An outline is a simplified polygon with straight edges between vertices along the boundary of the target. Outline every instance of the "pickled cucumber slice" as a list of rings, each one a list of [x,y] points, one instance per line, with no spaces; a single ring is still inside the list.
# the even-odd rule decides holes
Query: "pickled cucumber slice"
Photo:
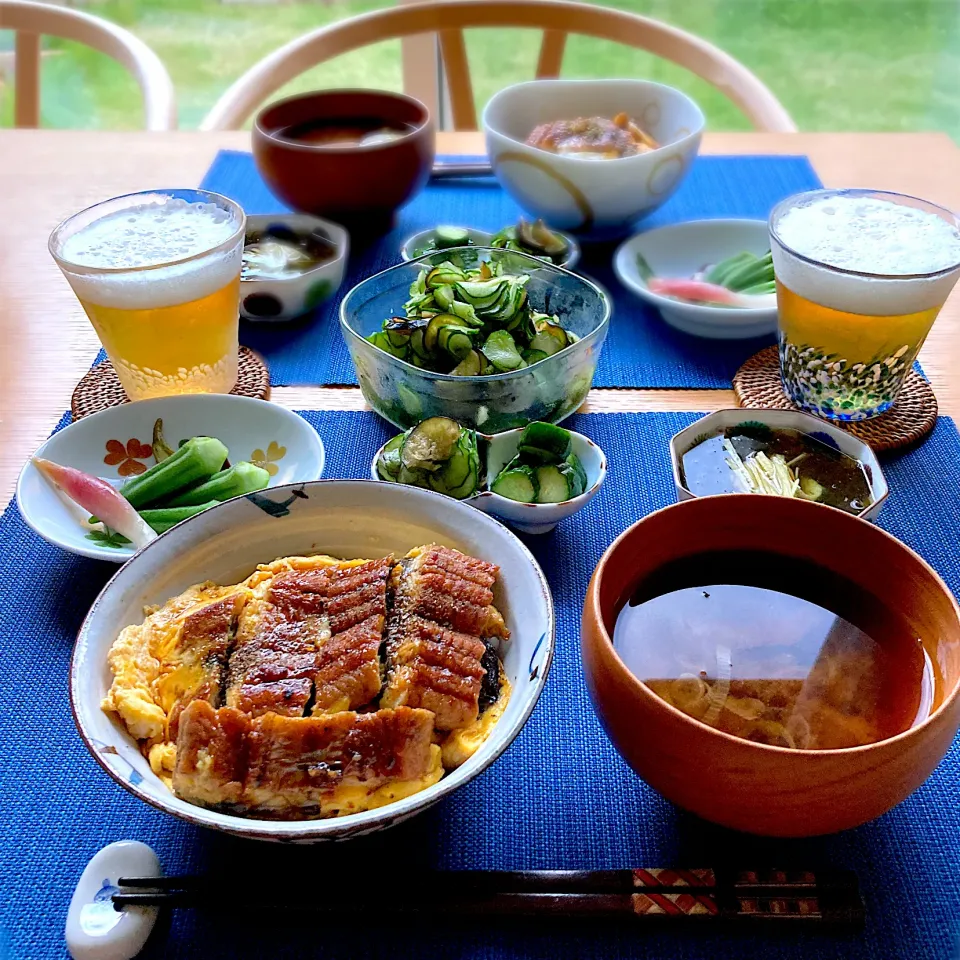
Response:
[[[468,231],[464,228],[448,226],[438,226],[435,231],[435,240],[437,248],[443,248],[468,245],[470,242]]]
[[[386,480],[397,481],[401,466],[400,451],[406,438],[407,433],[402,433],[391,439],[382,449],[377,461],[377,471],[380,477]]]
[[[572,498],[573,494],[567,477],[554,465],[544,465],[536,468],[535,474],[538,488],[537,503],[560,503]]]
[[[492,364],[500,371],[507,371],[519,368],[524,362],[518,351],[513,337],[506,330],[498,330],[491,333],[481,349],[483,353]]]
[[[526,466],[521,466],[511,469],[506,469],[498,475],[491,487],[492,492],[511,500],[524,503],[534,503],[537,498],[537,484],[536,477],[532,469]]]
[[[535,456],[543,462],[555,462],[565,459],[571,451],[571,436],[569,431],[550,423],[538,422],[533,422],[526,427],[521,435],[518,447],[519,452],[524,455]]]
[[[401,465],[410,471],[423,470],[433,472],[439,469],[443,462],[449,459],[459,438],[461,429],[456,421],[443,417],[433,417],[423,421],[410,431],[402,446],[400,454]]]

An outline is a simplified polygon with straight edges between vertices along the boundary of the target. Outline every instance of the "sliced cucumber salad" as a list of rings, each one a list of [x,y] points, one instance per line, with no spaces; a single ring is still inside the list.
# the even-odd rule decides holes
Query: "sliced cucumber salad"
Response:
[[[571,449],[571,436],[568,431],[549,423],[535,422],[528,425],[521,436],[517,456],[503,468],[491,484],[491,491],[512,500],[525,503],[560,503],[584,494],[587,487],[587,477],[581,462]]]
[[[563,235],[550,230],[541,218],[531,223],[522,218],[515,225],[507,227],[495,234],[491,241],[491,246],[519,251],[561,265],[567,258],[570,252],[570,244]]]
[[[455,247],[476,245],[469,232],[466,228],[451,226],[438,226],[433,230],[431,235],[427,238],[415,249],[411,253],[411,257],[418,257],[434,251]]]
[[[475,431],[463,428],[455,421],[444,417],[433,417],[390,440],[382,449],[377,462],[377,473],[384,480],[427,488],[461,500],[475,495],[480,483],[480,460]]]
[[[395,437],[382,448],[375,465],[380,479],[428,488],[462,500],[477,494],[486,471],[482,470],[476,432],[462,427],[454,420],[444,417],[433,417]],[[567,431],[550,423],[535,422],[528,425],[521,436],[517,455],[500,472],[490,486],[491,491],[512,500],[525,503],[560,503],[581,495],[587,489],[587,477],[580,460],[571,450],[571,434]]]
[[[410,289],[410,297],[404,306],[405,316],[386,319],[381,329],[366,338],[376,347],[415,366],[432,372],[462,376],[490,375],[524,368],[555,354],[576,342],[579,338],[561,325],[557,317],[537,312],[530,307],[525,289],[529,276],[504,273],[501,264],[481,263],[479,268],[466,270],[452,261],[446,261],[432,268],[424,268]]]

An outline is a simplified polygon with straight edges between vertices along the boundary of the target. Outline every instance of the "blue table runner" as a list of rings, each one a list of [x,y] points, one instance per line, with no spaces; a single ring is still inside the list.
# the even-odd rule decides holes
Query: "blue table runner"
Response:
[[[946,960],[955,956],[960,891],[960,740],[927,783],[898,808],[871,824],[828,838],[789,842],[749,837],[713,826],[676,809],[630,772],[608,742],[595,717],[580,673],[579,618],[588,578],[603,550],[628,524],[675,499],[666,450],[667,438],[699,416],[691,413],[579,414],[568,423],[615,455],[604,487],[589,508],[544,537],[526,537],[552,584],[558,621],[556,658],[542,698],[518,739],[491,768],[438,806],[389,832],[336,845],[293,847],[239,840],[190,826],[131,797],[104,774],[78,738],[70,712],[67,681],[72,644],[82,618],[115,566],[66,554],[31,533],[12,504],[0,520],[0,849],[0,959],[47,960],[66,957],[62,928],[73,887],[86,862],[103,845],[122,838],[141,839],[156,848],[166,873],[214,873],[227,888],[310,884],[318,890],[362,876],[350,889],[370,903],[369,921],[348,927],[271,911],[177,912],[160,919],[143,956],[168,960],[236,958],[463,958],[493,960],[512,958],[767,960]],[[861,936],[783,935],[777,937],[636,928],[507,932],[485,924],[441,928],[421,920],[388,927],[377,923],[377,902],[417,867],[456,869],[607,868],[716,865],[844,866],[857,870],[866,896],[869,926]],[[879,524],[922,553],[960,594],[960,498],[944,493],[943,478],[955,475],[960,438],[952,421],[942,419],[926,445],[884,465],[893,492]],[[392,430],[370,412],[310,412],[303,414],[326,441],[328,477],[367,477],[369,460]]]
[[[339,328],[339,301],[359,281],[400,261],[399,248],[407,237],[421,230],[444,223],[495,231],[515,221],[522,212],[491,177],[470,180],[433,182],[400,213],[396,228],[367,250],[354,252],[339,294],[308,316],[286,324],[241,323],[241,341],[266,357],[274,385],[356,385],[353,367]],[[594,387],[649,388],[729,388],[736,369],[751,355],[774,340],[772,336],[748,341],[705,340],[673,330],[651,309],[622,287],[609,265],[615,245],[586,245],[578,270],[601,282],[614,297],[614,317],[594,381]],[[699,156],[677,193],[659,210],[641,223],[643,229],[694,219],[737,217],[766,218],[772,206],[788,195],[822,185],[806,157],[797,156]],[[257,172],[250,153],[220,151],[201,185],[236,199],[249,214],[271,213],[288,209],[271,194]]]

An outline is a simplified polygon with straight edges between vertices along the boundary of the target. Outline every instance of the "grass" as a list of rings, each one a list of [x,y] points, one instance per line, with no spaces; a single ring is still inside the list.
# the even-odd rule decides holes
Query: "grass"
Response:
[[[708,38],[754,70],[770,87],[804,130],[942,130],[960,140],[960,8],[951,0],[607,0],[614,5],[661,19]],[[212,0],[99,0],[84,8],[126,26],[150,45],[167,65],[178,91],[180,126],[194,128],[228,84],[264,55],[298,35],[323,24],[382,6],[372,0],[331,0],[327,2],[223,3]],[[100,54],[68,42],[49,40],[43,68],[43,124],[60,127],[136,128],[142,122],[139,92],[123,69]],[[712,129],[749,129],[745,118],[713,88],[679,68],[629,48],[585,38],[571,38],[564,63],[564,76],[639,76],[660,80],[686,90],[703,106]],[[478,106],[498,88],[530,76],[540,36],[529,31],[478,30],[467,36]],[[399,42],[388,42],[350,54],[308,72],[284,91],[336,86],[401,87]],[[0,88],[0,125],[12,122],[12,98],[8,88]],[[13,45],[9,34],[0,32],[0,50]]]

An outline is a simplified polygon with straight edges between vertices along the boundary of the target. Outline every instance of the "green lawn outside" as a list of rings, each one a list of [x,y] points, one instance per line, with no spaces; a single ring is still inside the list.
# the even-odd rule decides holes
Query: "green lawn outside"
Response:
[[[710,39],[753,69],[769,85],[804,130],[943,130],[960,141],[960,2],[956,0],[617,0],[613,5],[667,21]],[[126,26],[150,45],[167,65],[178,91],[180,126],[194,128],[227,85],[265,54],[298,35],[323,24],[381,6],[376,0],[330,0],[326,2],[222,3],[217,0],[99,0],[83,8]],[[142,121],[137,87],[122,68],[101,55],[73,44],[50,40],[43,67],[43,122],[56,127],[136,128]],[[748,129],[747,121],[720,94],[685,71],[626,47],[574,37],[564,60],[564,76],[635,76],[660,80],[687,90],[703,106],[712,129]],[[539,35],[526,31],[483,30],[467,35],[478,106],[500,87],[531,76]],[[399,41],[352,53],[302,76],[288,90],[341,86],[400,88]],[[6,88],[0,92],[0,123],[10,125],[13,99]],[[0,31],[0,50],[10,50],[12,35]]]

